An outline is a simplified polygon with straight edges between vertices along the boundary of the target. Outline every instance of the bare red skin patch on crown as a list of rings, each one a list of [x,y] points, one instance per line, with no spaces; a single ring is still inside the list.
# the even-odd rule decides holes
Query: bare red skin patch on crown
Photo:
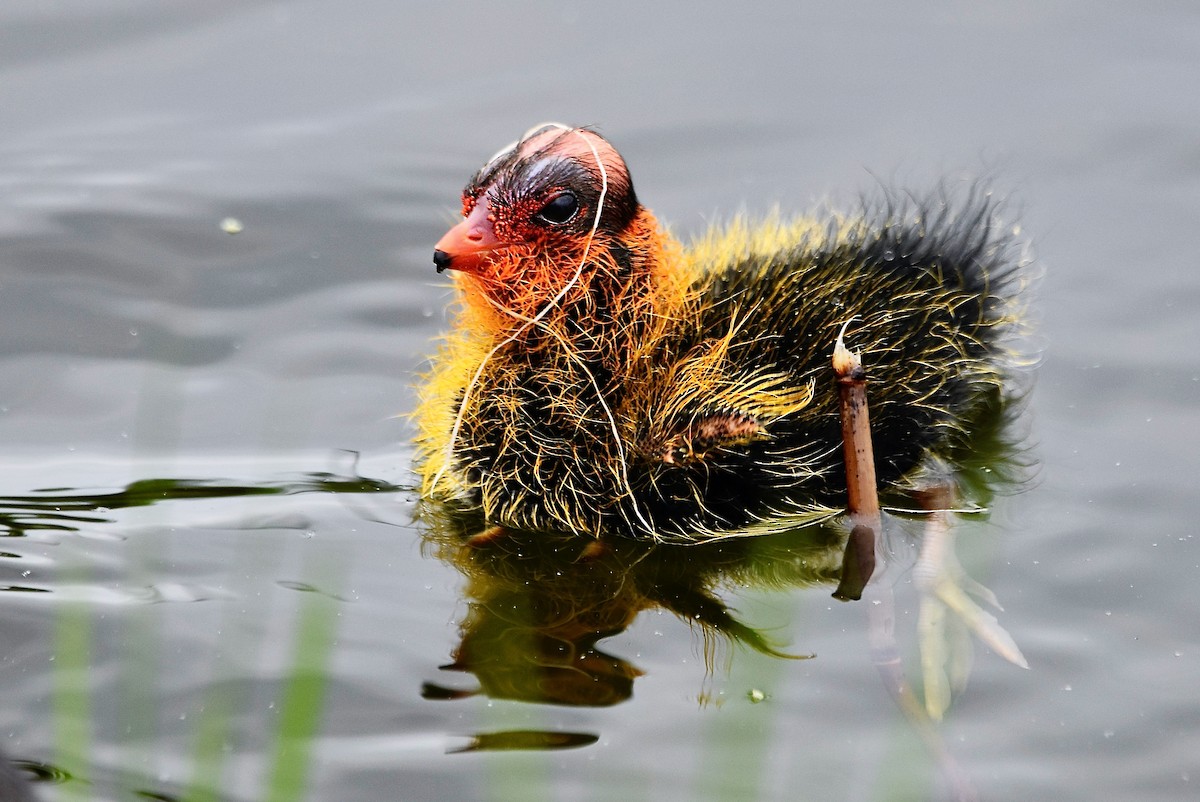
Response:
[[[623,159],[612,145],[598,135],[585,129],[549,129],[522,141],[517,152],[521,158],[527,158],[536,154],[543,157],[558,156],[572,158],[585,165],[593,166],[598,156],[610,185],[619,182],[627,185],[629,181],[628,169]]]

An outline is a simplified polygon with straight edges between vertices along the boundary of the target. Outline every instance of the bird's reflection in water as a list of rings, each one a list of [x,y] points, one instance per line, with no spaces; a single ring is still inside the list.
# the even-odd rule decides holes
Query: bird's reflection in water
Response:
[[[608,706],[628,699],[640,672],[624,658],[602,651],[596,643],[626,630],[641,611],[661,608],[698,627],[707,638],[723,636],[764,653],[782,657],[796,656],[779,651],[761,632],[735,618],[719,595],[719,587],[730,585],[799,587],[837,582],[843,539],[835,526],[814,526],[767,538],[744,538],[694,546],[649,544],[628,539],[599,543],[575,536],[511,533],[479,545],[468,544],[465,533],[477,531],[481,521],[466,513],[456,516],[443,508],[426,517],[437,521],[427,542],[437,556],[455,565],[467,578],[468,611],[461,624],[461,640],[446,670],[474,673],[481,692],[489,697],[576,706]],[[426,696],[455,697],[464,693],[427,684]]]

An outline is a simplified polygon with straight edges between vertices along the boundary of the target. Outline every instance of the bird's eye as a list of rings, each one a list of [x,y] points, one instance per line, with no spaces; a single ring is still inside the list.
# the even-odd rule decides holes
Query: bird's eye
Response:
[[[559,225],[568,222],[575,217],[579,210],[579,204],[575,194],[569,191],[565,191],[556,195],[539,210],[535,217],[549,224]]]

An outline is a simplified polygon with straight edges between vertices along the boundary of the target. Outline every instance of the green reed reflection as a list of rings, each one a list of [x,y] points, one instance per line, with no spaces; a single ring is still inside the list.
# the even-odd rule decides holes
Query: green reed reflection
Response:
[[[305,593],[299,617],[291,669],[282,698],[275,740],[272,768],[265,797],[270,802],[292,802],[305,798],[312,754],[312,745],[319,733],[328,678],[328,664],[332,654],[337,626],[336,601],[321,593],[310,591]],[[321,584],[339,587],[337,566],[326,562],[320,568],[310,565],[310,572],[321,574]]]
[[[321,728],[330,661],[335,645],[339,596],[344,580],[341,555],[322,543],[306,540],[302,581],[276,583],[281,587],[302,593],[291,628],[294,646],[281,680],[275,717],[268,717],[269,767],[260,798],[276,802],[295,802],[308,796],[313,747]],[[81,555],[64,548],[58,561],[58,576],[51,588],[14,586],[5,591],[39,591],[56,604],[52,693],[55,765],[46,777],[60,785],[62,799],[92,799],[104,784],[94,773],[94,729],[104,701],[97,695],[93,643],[96,636],[96,606],[71,594],[95,585]],[[0,536],[21,537],[44,532],[67,533],[115,522],[114,511],[174,502],[273,495],[393,493],[403,489],[379,480],[321,472],[272,481],[240,483],[217,480],[161,478],[137,481],[118,491],[100,492],[55,488],[0,498]],[[244,715],[248,689],[226,679],[237,674],[235,663],[264,649],[239,622],[237,605],[226,604],[210,670],[211,684],[189,711],[194,728],[191,779],[179,794],[124,787],[121,797],[197,802],[227,798],[224,784],[238,717]],[[160,711],[153,692],[162,681],[159,659],[164,606],[139,604],[121,616],[123,661],[116,681],[118,730],[124,734],[123,750],[153,750]],[[151,576],[151,564],[162,557],[156,537],[141,537],[141,546],[124,550],[132,576]],[[238,575],[260,577],[271,568],[264,539],[247,538],[248,548],[239,556]],[[227,522],[232,529],[261,528],[232,516]],[[153,765],[157,754],[142,754],[136,762]],[[270,593],[256,602],[260,610],[270,603]]]
[[[56,618],[53,676],[53,715],[56,750],[60,764],[72,766],[71,776],[64,787],[66,798],[86,799],[89,795],[88,756],[92,754],[91,741],[91,696],[89,690],[92,630],[89,609],[83,602],[69,601],[62,606]],[[70,571],[76,581],[82,581],[86,572],[79,566]]]

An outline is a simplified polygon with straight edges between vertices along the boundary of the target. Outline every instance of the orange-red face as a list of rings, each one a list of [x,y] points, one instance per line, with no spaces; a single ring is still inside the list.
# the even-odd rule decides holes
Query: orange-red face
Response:
[[[495,156],[477,172],[463,191],[463,220],[447,232],[435,246],[434,262],[439,272],[449,269],[470,273],[490,283],[508,284],[523,280],[519,274],[531,259],[540,258],[573,270],[595,233],[619,234],[635,216],[638,206],[625,164],[612,146],[592,131],[549,126],[535,131]]]

